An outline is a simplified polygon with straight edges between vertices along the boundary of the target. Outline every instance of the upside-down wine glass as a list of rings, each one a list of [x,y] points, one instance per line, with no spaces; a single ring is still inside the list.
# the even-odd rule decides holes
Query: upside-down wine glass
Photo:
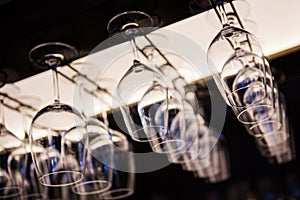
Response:
[[[11,153],[8,158],[8,165],[10,173],[13,174],[13,179],[15,183],[18,187],[22,188],[22,191],[20,195],[22,200],[28,200],[33,199],[38,200],[42,200],[47,198],[47,194],[48,190],[47,189],[42,187],[43,186],[39,183],[38,179],[34,170],[32,171],[33,164],[31,159],[30,152],[32,151],[27,142],[26,144],[25,142],[24,146],[18,148],[11,152]],[[32,148],[35,152],[42,153],[44,149],[40,147],[36,147]]]
[[[259,146],[260,142],[266,142],[265,146],[280,156],[282,149],[272,147],[283,144],[289,136],[289,132],[285,130],[287,126],[283,118],[284,109],[280,104],[281,100],[276,82],[273,77],[270,67],[262,52],[262,50],[258,43],[252,35],[240,29],[228,25],[229,21],[224,17],[226,13],[222,3],[216,7],[216,11],[220,13],[221,21],[223,25],[223,36],[221,33],[219,38],[215,38],[214,43],[211,44],[209,52],[213,62],[216,61],[216,57],[221,58],[220,49],[224,52],[226,52],[225,48],[221,49],[220,47],[225,46],[224,42],[235,51],[224,63],[219,62],[220,66],[224,64],[220,74],[220,82],[224,87],[228,102],[233,105],[232,107],[237,117],[245,126],[249,134],[254,136]],[[223,52],[223,60],[227,59]],[[235,31],[229,30],[235,28]]]
[[[244,124],[248,132],[253,135],[266,134],[269,132],[275,132],[281,127],[280,112],[280,107],[275,105],[279,100],[278,90],[268,62],[264,56],[261,48],[255,37],[251,34],[242,29],[238,29],[228,24],[234,24],[229,21],[233,19],[227,19],[226,11],[223,4],[219,4],[215,9],[223,25],[223,28],[219,36],[215,38],[210,47],[208,57],[212,59],[211,63],[223,66],[219,76],[219,80],[224,87],[228,102],[237,116],[238,120]],[[227,59],[225,52],[230,52],[233,48],[235,52]],[[235,18],[239,19],[238,14]],[[240,22],[242,28],[242,22]],[[263,130],[263,125],[265,130]]]
[[[122,105],[120,107],[126,125],[132,138],[137,141],[142,142],[146,142],[158,139],[168,134],[168,115],[167,108],[163,120],[158,124],[154,122],[154,114],[159,107],[163,104],[168,105],[169,95],[169,89],[166,81],[162,74],[141,62],[136,41],[136,37],[141,34],[144,35],[141,25],[150,27],[153,26],[153,21],[149,15],[140,11],[128,11],[117,15],[110,20],[108,24],[108,32],[116,29],[123,33],[130,41],[133,53],[133,63],[119,81],[115,92],[117,97]],[[131,104],[137,102],[138,112],[136,108]],[[163,143],[171,143],[175,140],[168,140]],[[149,101],[151,96],[151,102]]]
[[[129,142],[124,134],[116,130],[110,129],[111,139],[114,145],[114,154],[113,159],[114,159],[112,168],[113,172],[113,177],[112,184],[111,188],[107,191],[103,193],[99,194],[99,199],[112,200],[119,199],[123,199],[130,196],[134,193],[135,188],[135,164],[133,154],[129,153],[132,151],[132,144]],[[97,157],[97,152],[95,152],[93,156]]]
[[[219,14],[223,28],[212,41],[208,49],[207,56],[208,63],[213,72],[213,76],[216,83],[227,104],[232,107],[233,110],[237,116],[238,120],[245,124],[255,124],[264,120],[268,120],[274,111],[274,96],[268,91],[267,86],[269,85],[272,89],[272,80],[267,77],[266,69],[268,65],[261,48],[255,37],[250,33],[242,29],[230,25],[224,7],[224,3],[216,4],[216,10]]]
[[[24,133],[23,140],[24,145],[12,151],[8,159],[8,166],[10,173],[14,175],[14,180],[16,185],[22,188],[21,196],[22,200],[28,200],[32,199],[41,200],[46,199],[48,190],[39,183],[38,179],[34,170],[32,172],[33,162],[32,164],[31,151],[33,150],[38,153],[42,153],[45,148],[33,146],[35,147],[31,147],[29,143],[28,133],[32,118],[41,104],[41,101],[38,97],[29,95],[22,95],[18,97],[18,102],[16,102],[15,110],[19,112],[22,116]]]
[[[68,186],[80,182],[84,177],[84,170],[86,154],[86,146],[88,141],[85,136],[86,124],[84,118],[77,109],[69,105],[60,102],[60,97],[57,72],[58,68],[78,57],[78,51],[73,47],[64,43],[54,42],[50,42],[41,44],[33,48],[29,53],[29,59],[33,65],[51,68],[53,75],[54,99],[53,103],[43,108],[33,117],[29,132],[30,136],[29,139],[31,147],[35,146],[45,148],[42,153],[31,151],[33,161],[40,183],[45,186],[56,187]],[[75,127],[83,127],[78,131],[68,132]]]
[[[72,191],[76,194],[83,196],[92,197],[92,195],[103,193],[111,188],[112,180],[112,170],[109,166],[113,166],[113,157],[114,153],[113,148],[113,144],[110,138],[106,125],[97,119],[91,118],[86,119],[87,129],[87,136],[89,139],[89,146],[87,149],[87,162],[85,166],[85,177],[81,182],[77,183],[72,187]],[[76,131],[76,128],[69,131]]]
[[[252,127],[252,132],[255,133],[254,137],[258,148],[263,156],[269,158],[269,161],[274,162],[278,164],[289,162],[295,158],[294,143],[294,139],[292,130],[289,124],[286,107],[284,95],[280,92],[276,86],[274,89],[277,97],[276,106],[276,115],[274,115],[272,120],[259,124],[255,127]],[[274,126],[273,123],[279,120],[282,126]]]
[[[193,159],[197,156],[198,142],[196,141],[198,138],[198,124],[206,120],[203,118],[204,112],[202,112],[197,98],[193,88],[188,83],[184,76],[180,73],[181,65],[189,66],[189,63],[182,57],[170,52],[160,50],[155,46],[154,42],[148,39],[149,45],[143,48],[143,52],[147,57],[150,63],[162,73],[166,76],[170,84],[173,89],[169,89],[169,93],[175,92],[182,96],[182,102],[177,102],[177,110],[182,111],[180,114],[176,113],[174,114],[172,110],[176,107],[174,99],[170,99],[169,103],[170,105],[166,108],[170,111],[169,118],[171,123],[169,133],[179,132],[176,141],[185,141],[185,148],[182,148],[182,142],[177,142],[177,148],[171,147],[169,149],[174,151],[168,154],[169,161],[176,163],[183,163]],[[164,115],[164,109],[158,109],[155,119],[158,120]],[[155,145],[156,148],[161,146]],[[159,107],[162,108],[163,104]]]
[[[244,124],[248,133],[254,136],[258,144],[262,141],[266,143],[267,148],[271,149],[274,154],[274,145],[281,145],[288,137],[289,133],[285,130],[286,125],[282,114],[284,110],[280,104],[280,93],[271,72],[269,64],[265,57],[259,44],[253,35],[241,29],[231,26],[227,18],[224,7],[224,3],[220,3],[215,9],[219,14],[223,27],[220,33],[215,37],[208,50],[208,62],[215,71],[214,76],[216,82],[224,91],[223,95],[228,104],[231,106],[239,121]],[[281,155],[283,149],[275,148],[276,154]]]
[[[199,150],[198,159],[195,160],[194,167],[193,171],[194,171],[196,177],[203,178],[210,183],[215,183],[224,181],[230,178],[230,167],[229,156],[227,148],[226,139],[222,133],[219,138],[215,138],[213,134],[211,134],[209,130],[203,138],[202,146]],[[211,150],[211,143],[215,144]]]
[[[0,156],[1,160],[0,165],[0,199],[19,199],[22,191],[22,188],[17,186],[14,181],[13,176],[13,175],[9,173],[8,165],[7,161],[9,156],[11,152],[20,147],[23,145],[22,141],[6,128],[5,124],[4,107],[3,102],[5,98],[6,94],[1,93],[0,96]],[[0,74],[0,85],[1,89],[6,83],[7,79],[7,74],[1,71]]]

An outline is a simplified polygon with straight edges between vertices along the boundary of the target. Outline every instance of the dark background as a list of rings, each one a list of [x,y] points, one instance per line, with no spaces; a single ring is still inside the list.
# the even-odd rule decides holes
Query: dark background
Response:
[[[140,10],[160,17],[162,22],[163,26],[170,24],[193,15],[195,11],[190,9],[189,5],[199,4],[195,8],[200,12],[210,8],[207,0],[200,0],[196,2],[185,0],[88,0],[81,1],[59,0],[46,1],[26,0],[0,0],[0,68],[8,73],[10,82],[17,81],[40,72],[33,70],[28,60],[27,55],[31,48],[40,43],[52,41],[64,42],[74,46],[80,51],[80,56],[84,56],[98,44],[108,37],[106,29],[107,22],[115,15],[123,11],[132,10]],[[209,184],[200,179],[194,178],[192,173],[183,171],[180,165],[171,165],[158,171],[136,175],[136,193],[128,199],[146,200],[183,199],[205,199],[209,200],[224,199],[246,199],[251,196],[255,199],[300,199],[299,161],[298,157],[292,162],[280,165],[270,164],[267,159],[261,156],[252,139],[246,132],[244,128],[236,119],[229,108],[223,132],[227,140],[231,166],[231,178],[225,182],[214,184]],[[286,98],[289,121],[295,136],[296,155],[299,155],[300,138],[298,133],[300,129],[298,118],[300,98],[298,94],[300,90],[300,52],[295,52],[270,60],[272,70],[282,92]],[[136,148],[143,148],[139,144],[135,144]]]
[[[57,42],[63,42],[76,47],[80,52],[80,56],[85,56],[98,44],[108,38],[108,33],[106,29],[107,24],[112,17],[122,12],[130,10],[138,10],[143,11],[153,16],[159,16],[163,25],[167,25],[188,17],[194,14],[190,12],[188,0],[178,0],[174,1],[168,0],[90,0],[53,0],[49,1],[27,0],[0,0],[0,23],[1,27],[0,36],[0,67],[9,73],[10,81],[16,81],[37,73],[30,68],[30,63],[28,59],[28,52],[35,46],[42,43],[52,41]],[[197,9],[204,10],[209,7],[209,3],[205,0]]]

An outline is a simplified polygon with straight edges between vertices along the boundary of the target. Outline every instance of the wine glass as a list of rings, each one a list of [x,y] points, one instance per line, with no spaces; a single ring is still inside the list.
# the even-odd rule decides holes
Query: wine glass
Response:
[[[87,150],[87,163],[85,167],[85,176],[82,182],[76,183],[72,188],[73,192],[79,195],[93,195],[102,193],[110,189],[112,182],[112,168],[109,167],[113,165],[113,157],[114,153],[113,144],[111,140],[106,126],[97,119],[89,118],[86,123],[87,125],[87,136],[89,139],[89,146]],[[76,127],[75,129],[70,131],[76,131]]]
[[[53,103],[43,108],[33,117],[29,133],[30,137],[29,138],[30,146],[32,147],[36,146],[44,148],[43,153],[38,153],[31,151],[33,161],[40,183],[45,186],[56,187],[68,186],[80,182],[84,177],[83,171],[85,165],[87,138],[84,136],[86,132],[86,124],[84,119],[80,112],[75,108],[69,105],[60,102],[60,97],[57,72],[58,68],[78,57],[78,51],[73,47],[67,44],[56,42],[51,42],[38,45],[29,51],[29,59],[33,65],[50,68],[53,73],[54,101]],[[75,127],[83,127],[78,131],[68,132]]]
[[[144,47],[143,50],[152,66],[165,75],[170,86],[168,92],[170,97],[167,99],[170,105],[164,103],[157,109],[155,121],[160,123],[168,121],[163,118],[167,112],[170,123],[170,127],[167,132],[168,132],[167,136],[161,137],[153,141],[149,142],[153,148],[152,149],[157,152],[168,152],[168,157],[171,162],[178,163],[182,163],[195,158],[197,154],[198,142],[197,143],[198,135],[198,124],[201,124],[201,120],[204,121],[203,113],[198,105],[199,103],[195,93],[193,89],[186,80],[182,69],[190,67],[190,63],[180,56],[176,55],[176,54],[160,50],[155,46],[153,42],[150,42],[151,45]],[[165,143],[165,140],[172,140],[172,143]],[[187,70],[189,74],[192,73],[190,70],[194,68],[192,67]],[[151,117],[144,117],[141,119],[151,119]],[[143,96],[150,99],[150,95],[146,96]],[[151,107],[153,112],[155,109]],[[144,111],[140,113],[148,113]],[[175,65],[171,64],[175,62]],[[172,98],[174,96],[177,98]],[[151,123],[156,124],[151,121]]]
[[[14,151],[14,148],[7,148],[5,149],[1,147],[0,150],[0,159],[1,163],[0,168],[0,199],[19,199],[21,196],[22,192],[22,188],[17,185],[14,179],[14,175],[10,173],[9,172],[7,160],[12,151]]]
[[[232,87],[231,91],[227,90],[227,98],[237,116],[238,120],[245,124],[255,124],[259,122],[267,120],[271,117],[274,112],[274,105],[275,97],[273,91],[273,83],[269,82],[268,84],[265,74],[262,69],[266,66],[265,62],[261,58],[254,54],[248,52],[240,57],[237,56],[233,58],[229,58],[228,62],[224,65],[223,72],[225,71],[229,72],[228,68],[234,68],[239,71],[234,79],[232,83]],[[224,88],[229,89],[225,87],[230,85],[231,77],[223,74],[221,76],[221,81],[223,81]]]
[[[274,114],[274,119],[265,122],[254,127],[250,130],[255,133],[260,133],[254,135],[255,142],[262,155],[269,158],[279,164],[289,162],[295,158],[294,145],[293,146],[294,140],[293,133],[289,125],[284,95],[278,91],[278,87],[275,87],[278,100],[276,103],[276,114]],[[277,125],[277,120],[281,121],[280,122],[280,126]]]
[[[227,150],[227,146],[225,137],[221,134],[220,138],[216,138],[208,132],[203,138],[202,146],[199,148],[198,157],[195,162],[195,169],[194,167],[196,177],[203,178],[210,183],[215,183],[227,180],[230,176],[229,157]],[[215,144],[212,149],[210,148],[211,144],[209,143]],[[217,142],[214,140],[218,140]]]
[[[267,120],[263,120],[260,122],[256,124],[252,125],[245,125],[246,128],[249,134],[255,137],[261,137],[268,134],[277,132],[282,128],[283,128],[285,121],[284,123],[285,111],[286,113],[284,105],[283,107],[284,98],[280,93],[280,92],[276,83],[274,83],[272,88],[268,87],[267,85],[267,89],[274,97],[274,111]],[[249,116],[253,116],[254,118],[253,113],[249,113],[248,117]],[[263,109],[261,113],[265,112],[263,111]]]
[[[37,153],[42,153],[45,149],[40,147],[36,147],[30,148],[28,141],[24,144],[24,148],[23,146],[18,148],[11,152],[7,160],[8,164],[9,172],[14,175],[13,176],[14,183],[19,187],[23,189],[20,195],[22,199],[26,200],[33,199],[39,199],[41,200],[46,199],[47,195],[47,189],[43,188],[42,187],[39,183],[37,178],[35,172],[31,172],[32,168],[31,167],[33,163],[30,155],[31,151],[33,151]]]
[[[115,95],[119,100],[121,112],[128,130],[133,139],[140,142],[146,142],[160,136],[160,135],[165,133],[150,132],[146,133],[144,131],[149,124],[143,124],[136,108],[130,105],[136,101],[138,105],[142,104],[144,105],[150,102],[148,98],[142,98],[147,95],[158,88],[159,88],[160,92],[156,93],[156,99],[153,99],[154,103],[160,105],[168,98],[168,91],[167,84],[163,76],[155,70],[140,61],[139,56],[138,47],[136,43],[136,39],[137,35],[143,35],[145,34],[141,28],[143,26],[153,26],[153,19],[147,14],[140,11],[127,11],[129,12],[124,12],[117,15],[110,20],[108,24],[108,32],[115,30],[123,31],[124,36],[130,40],[133,53],[133,63],[120,80],[116,88]],[[166,127],[161,126],[160,130],[166,130]],[[144,100],[149,102],[144,103],[140,101]]]
[[[11,152],[18,148],[23,146],[23,144],[21,140],[14,134],[7,129],[5,125],[5,121],[4,104],[3,105],[4,100],[7,95],[7,94],[1,92],[0,97],[0,156],[1,160],[0,165],[0,199],[19,199],[22,191],[22,188],[17,186],[14,181],[13,176],[13,174],[9,173],[8,164],[7,160]],[[0,72],[0,86],[2,87],[6,84],[7,80],[7,76],[5,72]]]
[[[164,97],[165,91],[160,85],[153,85],[145,94],[139,102],[137,107],[139,115],[141,119],[144,129],[144,131],[149,139],[149,143],[153,151],[159,153],[165,153],[169,154],[181,151],[187,146],[184,135],[185,131],[185,124],[183,119],[185,110],[182,107],[183,104],[181,100],[181,96],[174,90],[170,88],[167,89],[167,95],[166,99],[161,99],[161,97]],[[173,121],[177,121],[176,127],[172,128]]]
[[[21,198],[25,200],[34,199],[46,199],[47,195],[47,189],[43,188],[39,183],[38,185],[38,179],[35,173],[35,171],[31,172],[33,163],[32,164],[31,152],[32,150],[37,153],[42,153],[44,149],[40,147],[36,146],[30,147],[29,142],[29,133],[28,133],[32,118],[37,111],[36,109],[41,105],[41,101],[38,97],[29,95],[22,95],[18,97],[18,101],[15,110],[19,112],[22,116],[23,122],[24,136],[22,136],[23,140],[23,145],[11,152],[8,158],[8,164],[9,172],[14,175],[15,184],[19,186],[22,190]]]
[[[127,139],[125,135],[118,131],[111,129],[109,131],[111,135],[111,139],[114,145],[114,154],[113,159],[114,159],[112,168],[113,172],[113,176],[111,188],[109,190],[98,195],[99,199],[107,199],[111,200],[116,199],[122,199],[128,197],[134,193],[135,179],[135,172],[134,174],[135,164],[133,154],[128,151],[132,151],[132,147],[130,143]]]
[[[228,101],[228,94],[232,94],[233,90],[239,92],[238,87],[239,85],[232,85],[234,80],[238,75],[241,76],[239,82],[242,88],[248,88],[251,83],[259,88],[264,87],[260,90],[264,91],[265,77],[265,72],[264,65],[265,61],[262,55],[262,51],[259,45],[254,38],[254,36],[245,30],[234,27],[228,25],[224,25],[224,27],[213,40],[210,44],[207,53],[207,61],[213,73],[213,77],[220,88],[223,96],[229,106],[237,106],[235,101]],[[251,71],[247,71],[246,67],[249,67],[249,69],[253,70],[255,76],[247,82],[246,78],[242,79],[245,73],[246,77],[247,77],[253,73]],[[247,43],[247,38],[249,38],[249,42],[252,46],[244,45],[243,42]],[[242,81],[245,81],[244,85]]]
[[[268,89],[268,84],[272,89],[273,85],[273,81],[269,66],[265,58],[261,47],[254,35],[240,28],[234,27],[229,23],[223,3],[220,3],[215,9],[220,18],[223,27],[210,44],[207,53],[207,61],[212,71],[214,80],[226,102],[230,106],[231,106],[237,117],[243,124],[255,124],[269,118],[274,111],[274,95]]]
[[[202,119],[199,119],[197,124],[198,128],[194,130],[198,130],[197,134],[197,138],[193,141],[191,148],[191,150],[186,152],[183,156],[178,158],[175,163],[179,163],[181,164],[183,169],[187,171],[192,171],[196,172],[199,167],[198,164],[198,160],[202,157],[204,157],[202,152],[202,156],[199,157],[199,152],[201,148],[206,147],[206,149],[205,153],[209,154],[207,153],[210,151],[208,150],[213,148],[215,144],[213,142],[218,142],[215,139],[214,141],[210,143],[207,142],[207,133],[208,135],[210,129],[206,121]],[[184,158],[188,156],[189,160]],[[189,131],[193,131],[192,127]]]
[[[190,168],[192,164],[198,157],[198,153],[200,147],[201,149],[201,145],[206,145],[201,143],[203,143],[203,138],[206,134],[206,133],[209,129],[209,127],[207,123],[204,118],[202,118],[199,114],[197,115],[198,119],[196,121],[193,116],[193,111],[190,105],[186,104],[185,110],[186,116],[185,118],[186,122],[185,140],[188,144],[184,150],[183,151],[179,151],[175,154],[170,154],[169,153],[168,158],[170,162],[180,164],[185,168],[185,167]],[[173,123],[177,124],[179,122],[175,119]],[[188,117],[188,116],[192,116],[193,117]]]

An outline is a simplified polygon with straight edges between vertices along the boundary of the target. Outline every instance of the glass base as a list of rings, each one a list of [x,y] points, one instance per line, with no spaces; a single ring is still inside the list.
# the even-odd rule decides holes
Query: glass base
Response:
[[[34,68],[39,69],[47,69],[50,67],[49,60],[51,59],[55,59],[59,61],[58,66],[62,66],[70,62],[79,57],[79,53],[77,49],[70,45],[58,42],[50,42],[48,43],[44,43],[36,46],[32,49],[30,51],[28,57],[29,55],[29,60],[33,65]]]
[[[113,35],[117,33],[119,33],[126,30],[126,29],[133,28],[153,27],[155,26],[154,23],[154,21],[150,15],[141,11],[128,11],[119,14],[113,17],[109,22],[107,26],[107,30],[109,34],[109,35]]]

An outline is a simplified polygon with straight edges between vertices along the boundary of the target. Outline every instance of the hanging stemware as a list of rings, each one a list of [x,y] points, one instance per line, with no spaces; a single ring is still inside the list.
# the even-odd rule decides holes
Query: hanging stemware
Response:
[[[170,106],[167,107],[169,111],[170,127],[167,137],[171,134],[176,133],[178,138],[174,137],[173,143],[165,144],[162,142],[160,143],[156,142],[165,138],[160,138],[150,142],[158,152],[165,148],[169,150],[167,155],[170,162],[183,164],[188,163],[192,160],[196,159],[198,152],[199,144],[198,139],[202,137],[198,130],[198,126],[208,125],[205,122],[205,114],[201,107],[195,92],[191,85],[188,82],[192,82],[191,77],[192,69],[190,63],[182,57],[173,53],[168,52],[165,50],[161,50],[148,38],[149,45],[143,48],[143,52],[147,57],[152,66],[166,76],[170,86],[169,93],[174,96],[175,94],[182,97],[182,102],[177,104],[184,106],[176,106],[176,98],[170,98],[169,102]],[[161,105],[156,115],[156,120],[161,119],[164,113],[162,108],[167,105]],[[174,112],[178,109],[178,113]],[[190,79],[187,82],[186,78]],[[184,132],[180,131],[184,129]]]
[[[271,89],[273,86],[272,76],[267,73],[269,66],[265,58],[261,47],[253,35],[243,29],[232,26],[227,17],[223,2],[216,5],[215,9],[219,16],[223,27],[210,44],[207,53],[207,61],[213,73],[213,77],[217,85],[227,104],[231,106],[237,117],[243,124],[255,124],[264,120],[268,120],[274,111],[274,95],[272,94],[272,90],[268,90],[268,85]]]
[[[85,168],[85,177],[81,182],[77,183],[72,187],[72,191],[77,194],[81,196],[86,196],[97,195],[102,193],[110,189],[112,184],[112,179],[113,173],[111,166],[113,166],[113,157],[114,153],[113,148],[113,144],[111,140],[106,126],[97,119],[89,118],[86,123],[87,125],[87,136],[89,139],[89,146],[87,150],[87,162]],[[77,128],[74,129],[69,131],[76,131]]]
[[[98,195],[98,198],[102,200],[103,199],[109,200],[122,199],[126,198],[130,196],[134,193],[135,189],[135,163],[133,155],[130,151],[132,151],[132,144],[128,140],[124,134],[116,130],[110,129],[111,139],[114,145],[113,167],[111,167],[113,171],[113,176],[111,188],[107,191]]]
[[[5,125],[5,121],[4,104],[3,104],[6,94],[1,92],[0,97],[0,156],[1,160],[0,165],[0,199],[19,199],[22,192],[22,188],[17,186],[14,181],[13,174],[9,173],[8,162],[8,158],[12,151],[13,151],[18,148],[23,146],[23,144],[21,140],[14,134],[7,129]],[[0,74],[0,86],[2,87],[6,84],[7,80],[7,76],[6,73],[2,72]]]
[[[73,47],[64,43],[54,42],[50,42],[41,44],[33,48],[29,53],[29,59],[33,65],[50,68],[53,73],[54,101],[52,104],[48,105],[42,109],[34,116],[31,124],[29,133],[30,135],[29,139],[31,147],[37,146],[45,149],[42,153],[31,152],[35,169],[41,184],[45,186],[60,187],[70,185],[81,181],[84,177],[84,167],[85,165],[87,138],[83,137],[86,132],[85,126],[86,126],[84,118],[77,109],[69,105],[60,102],[60,97],[57,72],[59,67],[73,60],[78,57],[78,51]],[[81,131],[69,132],[68,131],[75,127],[82,127]]]
[[[47,194],[48,190],[40,185],[38,179],[34,170],[32,172],[33,161],[32,163],[31,152],[32,150],[38,153],[43,153],[44,148],[39,147],[35,146],[31,147],[29,143],[29,129],[33,116],[36,114],[37,110],[41,105],[41,101],[38,97],[29,95],[19,95],[14,109],[19,112],[22,116],[23,126],[24,132],[24,136],[22,136],[24,145],[14,150],[10,155],[8,159],[8,165],[10,173],[14,175],[14,181],[19,187],[23,188],[21,198],[25,200],[36,199],[42,200],[47,198]],[[16,99],[11,99],[12,101],[15,100],[16,102]]]
[[[118,83],[115,94],[120,101],[120,108],[127,128],[131,136],[134,140],[142,142],[154,140],[167,134],[168,127],[167,126],[168,116],[166,113],[164,122],[160,124],[152,124],[153,120],[150,121],[145,118],[151,118],[146,110],[156,111],[160,105],[168,101],[168,87],[165,78],[157,71],[148,66],[139,59],[138,47],[136,43],[136,37],[145,34],[141,28],[146,24],[150,27],[154,25],[153,24],[151,17],[145,13],[138,11],[130,11],[119,14],[112,18],[108,24],[108,33],[112,30],[120,30],[124,36],[130,40],[133,53],[133,63]],[[149,98],[146,98],[147,95],[152,97],[153,102],[150,103]],[[137,108],[132,104],[137,101]]]

